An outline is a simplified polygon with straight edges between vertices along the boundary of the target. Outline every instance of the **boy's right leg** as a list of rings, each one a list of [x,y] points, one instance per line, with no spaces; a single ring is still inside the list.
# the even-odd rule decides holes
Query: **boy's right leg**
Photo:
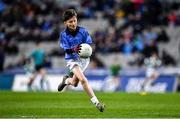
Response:
[[[99,102],[99,104],[98,102],[96,106],[97,108],[100,112],[103,112],[105,108],[105,105]]]

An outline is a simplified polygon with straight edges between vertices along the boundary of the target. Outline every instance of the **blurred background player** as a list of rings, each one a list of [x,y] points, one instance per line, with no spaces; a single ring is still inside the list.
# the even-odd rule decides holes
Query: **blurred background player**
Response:
[[[158,78],[160,74],[159,73],[156,69],[156,67],[160,66],[161,65],[161,61],[158,57],[157,53],[155,52],[154,51],[150,57],[145,59],[144,61],[146,68],[146,77],[143,83],[142,84],[142,92],[146,92],[148,88],[149,87],[153,85],[154,81]]]
[[[120,79],[119,72],[121,68],[120,65],[116,64],[112,65],[111,64],[109,71],[110,69],[110,75],[106,77],[102,86],[102,91],[107,92],[114,92],[119,90],[120,86]]]
[[[49,88],[48,82],[47,81],[45,77],[46,73],[46,71],[44,67],[45,55],[45,51],[41,48],[41,44],[42,43],[38,42],[36,44],[36,49],[33,51],[32,52],[29,57],[29,62],[30,60],[29,64],[26,64],[26,68],[25,68],[27,72],[29,79],[28,86],[30,90],[35,90],[39,91],[48,90]]]
[[[75,87],[78,85],[79,81],[81,82],[83,88],[87,94],[90,98],[92,102],[92,103],[96,105],[97,109],[102,112],[104,111],[104,104],[100,103],[96,96],[95,95],[90,85],[89,84],[87,79],[83,73],[83,72],[87,67],[90,61],[90,58],[80,58],[78,55],[79,50],[80,52],[80,47],[79,45],[83,43],[92,44],[92,40],[91,37],[84,27],[77,26],[77,14],[75,10],[73,9],[67,9],[63,14],[63,16],[64,24],[66,28],[60,35],[60,46],[64,49],[65,53],[65,58],[67,65],[67,66],[73,73],[74,74],[72,78],[68,77],[69,76],[64,76],[62,81],[59,85],[58,87],[58,91],[62,91],[65,86],[67,85],[71,85]]]

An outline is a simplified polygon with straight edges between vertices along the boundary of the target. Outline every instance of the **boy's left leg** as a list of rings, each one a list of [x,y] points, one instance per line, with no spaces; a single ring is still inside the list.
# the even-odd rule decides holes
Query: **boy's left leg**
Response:
[[[67,76],[64,76],[62,81],[58,86],[58,91],[62,91],[66,85],[71,85],[75,87],[77,87],[79,82],[78,78],[74,75],[73,76],[71,79],[70,77],[66,75]]]
[[[67,84],[65,83],[68,78],[70,77],[66,75],[67,76],[63,76],[62,82],[58,85],[58,91],[62,91]]]
[[[73,70],[74,75],[78,78],[81,83],[83,87],[83,88],[87,94],[90,98],[92,103],[95,104],[99,111],[103,112],[105,107],[105,105],[99,102],[99,101],[95,95],[94,92],[89,84],[87,79],[84,75],[80,67],[78,65],[74,67]]]

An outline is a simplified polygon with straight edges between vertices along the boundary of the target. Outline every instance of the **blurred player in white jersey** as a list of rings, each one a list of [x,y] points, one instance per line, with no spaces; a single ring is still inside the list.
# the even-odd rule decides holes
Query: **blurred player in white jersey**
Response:
[[[158,78],[160,74],[159,73],[156,69],[157,67],[161,65],[161,61],[158,57],[157,53],[155,52],[153,52],[151,56],[151,57],[145,59],[144,62],[144,63],[146,67],[146,77],[143,83],[142,82],[142,86],[141,90],[142,92],[146,92],[146,89],[151,86],[153,85],[154,81]]]

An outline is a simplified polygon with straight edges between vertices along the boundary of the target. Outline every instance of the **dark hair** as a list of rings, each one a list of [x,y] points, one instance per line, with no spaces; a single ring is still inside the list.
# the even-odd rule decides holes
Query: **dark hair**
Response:
[[[63,21],[66,21],[70,19],[74,16],[78,17],[77,16],[77,14],[75,10],[73,9],[69,9],[65,11],[64,10],[63,17]]]

